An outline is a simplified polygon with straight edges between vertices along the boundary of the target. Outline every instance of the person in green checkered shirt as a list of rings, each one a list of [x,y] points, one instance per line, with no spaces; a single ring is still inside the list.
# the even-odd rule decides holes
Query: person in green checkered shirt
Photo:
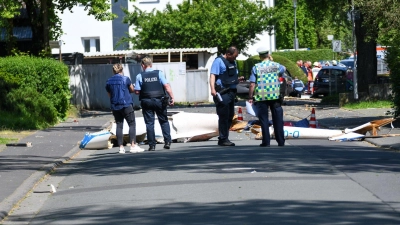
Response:
[[[262,140],[261,147],[270,147],[270,137],[269,126],[270,124],[268,114],[269,108],[271,111],[275,138],[279,146],[284,146],[285,142],[283,124],[283,116],[282,101],[283,97],[280,93],[280,87],[279,76],[285,72],[286,68],[278,63],[271,61],[268,49],[264,47],[257,48],[261,61],[253,66],[251,75],[249,79],[250,83],[249,92],[249,103],[254,104],[257,109],[257,116],[261,124],[262,136]]]

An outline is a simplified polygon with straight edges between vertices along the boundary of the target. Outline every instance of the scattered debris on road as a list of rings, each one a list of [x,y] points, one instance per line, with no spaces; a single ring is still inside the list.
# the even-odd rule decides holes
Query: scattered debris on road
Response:
[[[31,142],[27,142],[25,143],[7,143],[6,146],[15,147],[32,147],[32,143]]]

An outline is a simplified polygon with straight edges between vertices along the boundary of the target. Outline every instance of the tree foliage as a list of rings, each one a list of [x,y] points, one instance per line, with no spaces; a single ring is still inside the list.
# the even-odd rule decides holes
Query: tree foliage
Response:
[[[16,44],[16,40],[13,34],[13,18],[19,15],[20,11],[20,3],[14,0],[0,0],[0,28],[3,27],[5,31],[3,35],[3,39],[10,44],[6,47],[6,51],[10,53],[12,49]]]
[[[49,40],[57,40],[62,32],[61,27],[61,22],[56,12],[64,12],[64,10],[72,10],[73,7],[78,5],[83,5],[88,13],[88,15],[93,15],[96,19],[104,21],[105,20],[111,20],[116,17],[110,10],[111,6],[110,1],[106,0],[27,0],[22,1],[8,0],[0,0],[0,27],[5,27],[9,31],[6,39],[7,45],[13,47],[13,43],[11,39],[13,26],[12,19],[17,15],[19,15],[21,10],[26,10],[28,25],[32,30],[32,44],[30,53],[37,56],[50,53]]]
[[[271,31],[273,23],[272,19],[273,9],[268,7],[264,4],[246,0],[195,0],[189,1],[185,0],[174,8],[168,3],[165,10],[161,12],[154,10],[148,13],[141,10],[137,7],[131,12],[125,11],[126,15],[125,20],[129,25],[133,25],[136,35],[127,39],[132,43],[134,48],[140,48],[144,49],[153,48],[161,48],[218,47],[219,51],[221,52],[231,45],[235,45],[240,50],[244,50],[257,39],[256,35],[268,30]]]
[[[358,75],[358,88],[360,92],[368,92],[370,83],[376,83],[377,62],[376,57],[376,47],[379,31],[379,24],[387,22],[376,16],[384,12],[382,7],[375,7],[381,4],[389,5],[389,0],[340,0],[336,1],[326,0],[301,0],[299,3],[300,14],[299,39],[300,45],[306,41],[303,29],[310,30],[312,27],[317,37],[317,46],[323,46],[325,35],[323,31],[327,26],[336,39],[344,39],[345,49],[353,49],[350,40],[350,32],[353,25],[349,18],[352,12],[356,14],[354,23],[357,46],[357,53],[358,59],[357,63]],[[305,18],[309,20],[310,26],[302,24],[302,14],[306,14]],[[291,0],[279,1],[286,9],[290,4]],[[280,30],[283,25],[277,24],[277,40],[279,34],[284,33]],[[352,6],[354,6],[355,11],[352,11]],[[289,24],[285,27],[291,27]]]
[[[394,117],[400,116],[400,32],[398,29],[400,26],[400,18],[398,15],[398,10],[400,7],[400,2],[397,0],[376,0],[372,2],[367,2],[363,5],[359,5],[364,7],[362,9],[370,9],[371,13],[365,15],[365,20],[369,24],[373,24],[374,26],[379,27],[379,32],[378,41],[384,45],[388,46],[386,60],[390,69],[390,80],[392,87],[392,96],[394,112]]]

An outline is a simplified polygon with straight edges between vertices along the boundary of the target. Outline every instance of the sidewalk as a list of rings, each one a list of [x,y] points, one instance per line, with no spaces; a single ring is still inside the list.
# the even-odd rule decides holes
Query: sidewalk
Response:
[[[6,147],[0,154],[0,177],[1,181],[0,188],[0,221],[4,218],[17,202],[21,200],[34,186],[37,182],[58,165],[66,162],[80,151],[78,143],[83,137],[85,133],[98,131],[109,125],[109,123],[113,118],[111,113],[95,113],[86,117],[77,119],[76,123],[72,118],[66,121],[46,130],[39,131],[19,141],[22,143],[31,142],[33,147]]]
[[[7,147],[4,151],[0,152],[0,177],[2,181],[0,187],[0,220],[4,218],[17,202],[23,198],[32,189],[36,183],[54,168],[61,164],[66,162],[79,152],[78,143],[87,132],[96,132],[109,125],[113,118],[112,114],[108,112],[93,112],[93,114],[83,118],[79,118],[77,122],[71,120],[67,121],[47,130],[39,131],[23,139],[19,142],[32,142],[33,147]],[[316,118],[320,126],[328,128],[337,129],[351,128],[373,120],[379,119],[384,116],[384,110],[372,109],[352,111],[340,109],[336,107],[319,107],[315,104],[316,112]],[[294,121],[308,117],[311,112],[311,108],[304,106],[303,102],[300,104],[293,102],[288,102],[288,106],[284,106],[284,116],[285,120]],[[370,143],[381,147],[400,150],[400,137],[389,137],[383,138],[365,139]],[[180,111],[206,113],[215,113],[215,109],[212,105],[204,106],[180,108],[176,107],[169,110],[173,111]],[[248,114],[244,113],[245,120],[255,119]],[[389,132],[390,127],[386,127],[381,130],[383,134]],[[390,133],[400,133],[399,126]],[[141,112],[137,111],[135,116],[141,116]],[[244,102],[239,102],[239,106],[244,106]]]

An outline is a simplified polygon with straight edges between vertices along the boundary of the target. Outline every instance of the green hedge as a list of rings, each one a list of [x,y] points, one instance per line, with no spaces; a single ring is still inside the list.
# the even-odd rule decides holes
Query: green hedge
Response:
[[[333,60],[334,56],[336,60],[340,60],[344,58],[346,58],[350,55],[339,54],[333,52],[332,49],[316,49],[318,50],[298,51],[291,51],[277,52],[273,52],[272,55],[274,58],[279,55],[284,57],[293,62],[297,62],[298,60],[309,61],[313,62],[323,60]]]
[[[24,56],[12,57],[0,58],[0,110],[2,114],[7,113],[12,113],[17,121],[0,121],[1,125],[8,124],[6,128],[17,129],[40,129],[56,124],[58,120],[66,117],[69,106],[69,101],[70,97],[68,67],[61,63],[53,59],[49,59]]]
[[[273,54],[272,56],[275,62],[277,62],[286,67],[287,71],[290,73],[293,78],[297,77],[303,81],[304,82],[308,81],[306,76],[305,76],[303,71],[298,67],[296,63],[282,56]],[[240,75],[240,76],[244,76],[247,80],[250,76],[252,67],[256,64],[260,62],[260,59],[258,55],[257,56],[253,56],[249,58],[246,60],[238,60],[238,67]]]

